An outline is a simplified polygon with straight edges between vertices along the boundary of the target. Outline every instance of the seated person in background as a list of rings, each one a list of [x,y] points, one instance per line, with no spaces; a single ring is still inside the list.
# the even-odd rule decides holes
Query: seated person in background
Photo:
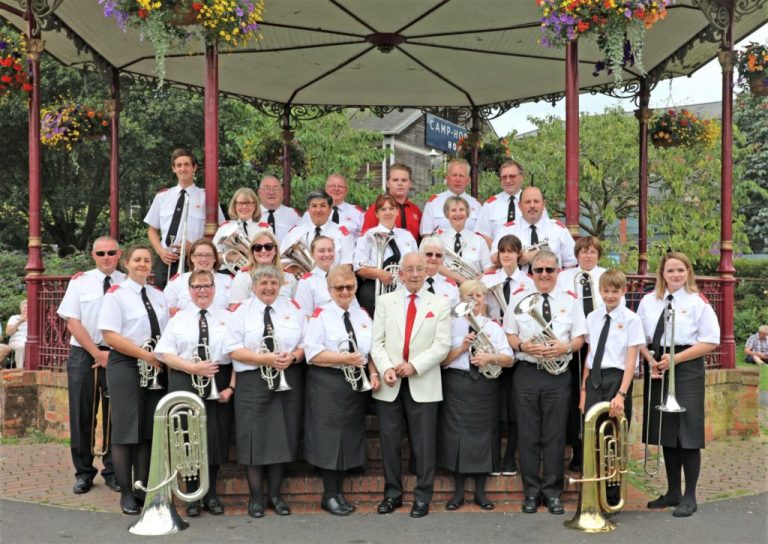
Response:
[[[8,347],[15,352],[15,368],[23,368],[24,364],[24,354],[27,335],[27,300],[25,299],[20,302],[20,314],[14,315],[9,318],[6,329],[6,333],[10,338],[8,343]]]
[[[757,334],[754,334],[749,337],[746,343],[744,351],[746,356],[746,363],[759,364],[768,364],[768,325],[763,325],[759,327]]]

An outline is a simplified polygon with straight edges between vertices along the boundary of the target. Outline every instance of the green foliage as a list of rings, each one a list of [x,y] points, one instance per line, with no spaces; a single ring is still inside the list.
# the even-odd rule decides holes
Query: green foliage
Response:
[[[28,259],[25,254],[19,251],[11,251],[6,248],[0,247],[0,322],[2,325],[2,333],[0,336],[4,336],[5,332],[5,325],[10,316],[19,313],[19,304],[26,296],[26,286],[24,282],[25,271],[24,268]]]

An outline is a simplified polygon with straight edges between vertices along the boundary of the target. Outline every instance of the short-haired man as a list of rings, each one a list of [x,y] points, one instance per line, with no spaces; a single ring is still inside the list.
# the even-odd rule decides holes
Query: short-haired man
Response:
[[[751,335],[746,342],[744,351],[746,356],[746,362],[759,365],[764,364],[768,364],[768,325],[764,325],[759,327],[757,334]]]
[[[389,173],[387,181],[387,192],[395,199],[399,206],[399,215],[396,221],[396,227],[407,229],[418,243],[420,238],[419,230],[422,217],[422,213],[418,206],[407,198],[412,185],[412,169],[407,165],[400,163],[395,163],[389,167]],[[376,227],[379,223],[376,213],[375,204],[371,205],[365,213],[361,235],[371,228]]]
[[[346,179],[342,174],[334,173],[328,176],[325,186],[325,190],[333,199],[331,215],[331,221],[346,228],[352,235],[355,240],[359,237],[362,229],[364,212],[360,207],[346,202],[345,199],[348,193],[348,187]],[[302,217],[302,221],[306,222],[310,221],[308,210]]]
[[[187,251],[192,243],[204,235],[206,202],[205,189],[195,186],[195,176],[198,166],[196,157],[187,149],[179,148],[172,152],[172,170],[178,181],[175,187],[159,189],[143,221],[148,225],[148,238],[159,258],[154,260],[153,269],[155,286],[161,289],[165,287],[168,278],[177,274],[181,240],[186,239]],[[186,235],[179,230],[184,220],[183,212],[186,199],[187,205]],[[219,208],[217,225],[224,221],[224,215]]]
[[[464,228],[474,231],[477,218],[481,208],[480,203],[472,196],[468,194],[465,190],[470,181],[470,165],[465,159],[453,159],[448,163],[445,181],[447,186],[447,190],[429,197],[424,207],[420,230],[422,235],[430,234],[439,228],[446,230],[451,224],[445,215],[443,206],[446,199],[452,196],[462,197],[469,205],[469,214]]]
[[[57,312],[66,322],[70,334],[70,352],[67,364],[71,456],[75,471],[74,493],[79,494],[88,492],[92,486],[94,477],[98,472],[93,463],[94,408],[101,404],[103,440],[107,443],[107,420],[109,416],[109,400],[106,393],[106,368],[109,348],[103,340],[101,332],[97,326],[103,295],[112,286],[124,282],[125,275],[116,269],[121,255],[118,243],[107,235],[95,240],[91,254],[97,268],[75,274],[71,279]],[[111,453],[108,448],[103,458],[104,467],[101,473],[108,487],[114,491],[120,490],[112,465]],[[95,389],[99,390],[98,399],[94,402]],[[94,381],[99,380],[96,389]]]
[[[270,228],[277,239],[281,249],[283,248],[283,241],[287,233],[299,223],[301,218],[298,212],[293,208],[283,204],[283,187],[280,181],[275,176],[267,175],[262,178],[258,190],[258,195],[261,202],[261,214],[260,225],[265,224]]]

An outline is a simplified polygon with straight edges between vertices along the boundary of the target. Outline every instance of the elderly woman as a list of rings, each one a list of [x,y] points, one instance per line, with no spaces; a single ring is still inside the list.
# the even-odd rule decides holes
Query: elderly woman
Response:
[[[242,302],[253,295],[251,273],[255,266],[268,265],[275,266],[280,273],[280,296],[290,299],[295,292],[297,283],[295,276],[284,272],[280,259],[280,249],[275,235],[268,229],[263,229],[254,233],[250,248],[249,262],[248,266],[238,272],[232,282],[229,301],[231,310],[237,304]]]
[[[428,290],[434,294],[442,297],[448,301],[450,307],[454,307],[459,301],[459,290],[456,282],[440,273],[445,259],[445,248],[443,243],[438,236],[425,236],[421,241],[419,248],[419,253],[424,256],[426,264],[426,269],[427,277],[425,281]]]
[[[379,222],[377,226],[370,229],[358,240],[355,252],[354,263],[354,268],[359,277],[363,280],[358,291],[358,301],[372,316],[375,310],[376,288],[377,281],[380,286],[387,286],[388,290],[393,290],[397,281],[397,274],[387,267],[398,265],[402,256],[417,250],[416,242],[413,236],[408,230],[395,227],[399,212],[399,206],[392,195],[385,194],[378,197],[374,204],[376,216]],[[392,235],[389,241],[384,247],[382,262],[379,263],[379,255],[378,245],[375,239],[376,232]]]
[[[231,370],[231,359],[223,353],[223,345],[229,314],[227,310],[215,306],[216,294],[215,276],[210,270],[196,270],[188,276],[188,295],[191,301],[187,307],[176,314],[169,322],[155,350],[156,356],[170,367],[168,392],[183,391],[195,393],[205,399],[207,422],[207,444],[210,488],[202,502],[202,507],[214,515],[223,514],[224,508],[216,492],[218,467],[228,461],[229,441],[233,417],[231,400],[234,389],[234,377]],[[187,505],[187,513],[191,518],[200,515],[200,501]],[[191,492],[197,489],[197,481],[188,482],[187,491]],[[217,391],[219,398],[209,398],[212,390]],[[209,380],[207,386],[203,380]]]
[[[166,286],[163,291],[171,317],[179,310],[186,309],[191,303],[189,287],[189,279],[193,271],[204,271],[215,272],[219,267],[219,260],[215,245],[209,239],[201,238],[193,243],[188,254],[188,265],[189,271],[182,274],[176,274]],[[221,309],[227,309],[229,300],[232,277],[227,274],[213,274],[216,289],[213,307]]]
[[[247,467],[247,476],[250,493],[248,515],[255,518],[264,517],[262,482],[266,468],[268,484],[268,505],[279,515],[291,515],[290,507],[280,495],[284,464],[298,459],[303,409],[303,371],[297,363],[303,359],[304,353],[302,342],[305,320],[291,300],[279,295],[282,281],[282,271],[274,265],[260,265],[251,272],[254,296],[241,304],[231,317],[223,350],[232,356],[238,390],[235,400],[237,455],[238,462]],[[291,389],[281,388],[281,382],[287,384]]]
[[[23,299],[19,306],[20,310],[20,314],[12,315],[9,319],[6,328],[6,334],[10,337],[8,347],[10,352],[12,349],[15,353],[15,368],[23,368],[24,362],[25,347],[27,336],[27,300]]]
[[[305,341],[306,358],[309,365],[306,381],[306,399],[304,437],[304,456],[307,461],[321,469],[324,486],[321,507],[332,515],[345,516],[354,511],[355,507],[348,503],[343,494],[344,470],[365,465],[366,457],[365,434],[365,410],[370,398],[362,389],[372,341],[372,321],[365,311],[355,304],[356,279],[354,273],[344,267],[334,267],[328,275],[327,282],[332,301],[316,309],[308,323]],[[380,386],[378,373],[372,372],[370,382],[374,390]],[[346,376],[348,371],[355,371],[359,376]]]
[[[328,289],[327,276],[335,261],[335,246],[332,238],[320,235],[311,242],[310,250],[316,266],[313,270],[304,275],[298,282],[295,298],[299,304],[301,313],[308,319],[312,315],[316,308],[322,306],[332,300]]]
[[[222,243],[223,239],[239,231],[245,239],[250,241],[253,234],[263,228],[268,228],[268,224],[259,222],[261,215],[261,207],[259,198],[251,188],[243,187],[236,190],[229,204],[228,214],[231,219],[220,225],[212,240],[220,255],[221,261],[221,272],[230,273],[229,269],[224,265],[223,256],[227,249]]]
[[[468,202],[460,196],[450,196],[444,201],[443,212],[451,225],[445,229],[439,229],[438,233],[445,246],[463,261],[471,266],[477,274],[478,279],[483,271],[492,267],[488,245],[485,239],[480,235],[466,228],[466,224],[470,211]],[[447,265],[440,270],[443,274],[461,284],[467,279],[465,276],[451,270]],[[450,263],[452,259],[448,258],[445,262]]]
[[[485,494],[486,475],[499,466],[498,451],[499,434],[498,425],[498,408],[499,386],[496,380],[481,375],[482,369],[490,365],[508,367],[513,364],[513,354],[501,326],[487,317],[485,303],[487,289],[479,280],[468,280],[461,285],[460,292],[461,300],[470,304],[472,313],[480,330],[475,330],[463,316],[452,320],[452,349],[442,364],[443,402],[441,406],[438,428],[438,466],[454,472],[455,494],[446,504],[446,510],[458,510],[464,502],[464,480],[467,475],[474,475],[475,485],[474,503],[487,510],[493,509],[494,505]],[[487,349],[475,350],[472,345],[484,340],[488,342]]]

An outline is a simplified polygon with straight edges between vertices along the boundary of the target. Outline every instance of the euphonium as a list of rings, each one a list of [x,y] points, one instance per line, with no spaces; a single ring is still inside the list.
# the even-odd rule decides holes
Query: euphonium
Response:
[[[555,334],[536,308],[537,303],[541,296],[539,293],[531,293],[518,302],[514,310],[516,315],[527,313],[543,328],[541,333],[527,340],[536,344],[542,344],[546,345],[558,339]],[[558,375],[563,373],[568,369],[571,355],[567,354],[558,357],[547,359],[538,359],[537,361],[549,374]]]
[[[376,267],[390,273],[394,279],[388,284],[382,284],[380,280],[376,277],[375,284],[375,295],[376,297],[396,290],[399,284],[399,276],[400,268],[399,264],[391,264],[384,268],[384,255],[390,241],[395,239],[394,232],[385,232],[380,231],[376,232],[371,232],[367,234],[373,240],[376,251]]]
[[[221,398],[216,385],[215,377],[208,377],[195,374],[190,375],[193,387],[195,388],[201,398],[204,397],[206,388],[211,384],[211,390],[205,400],[217,400]],[[190,359],[193,364],[198,364],[204,361],[210,361],[211,357],[209,348],[207,344],[203,343],[193,348],[192,355]],[[200,359],[199,352],[202,347],[204,355],[204,359]]]
[[[282,265],[286,271],[291,271],[298,278],[314,269],[315,263],[310,250],[307,247],[303,239],[299,239],[282,253],[281,258]]]
[[[446,267],[451,271],[456,273],[466,280],[476,279],[478,277],[479,271],[473,266],[465,261],[458,255],[447,247],[444,247],[444,253],[447,258],[445,264]]]
[[[481,326],[473,314],[474,306],[474,301],[465,301],[456,305],[452,311],[453,315],[457,317],[463,317],[476,332],[475,339],[470,347],[469,352],[470,357],[480,352],[484,353],[499,354],[488,337],[482,330]],[[479,372],[487,379],[495,379],[499,377],[502,371],[502,367],[495,363],[490,363],[479,368]]]
[[[222,263],[232,274],[236,274],[239,270],[246,267],[249,261],[250,247],[250,242],[246,236],[235,223],[229,223],[234,230],[218,242],[218,249],[221,256]]]
[[[565,527],[586,532],[607,532],[615,529],[617,525],[605,519],[602,512],[613,513],[619,512],[624,506],[627,495],[628,473],[628,421],[624,414],[614,417],[604,418],[610,411],[610,402],[604,401],[593,405],[586,414],[584,426],[583,471],[583,479],[568,478],[571,484],[578,483],[582,484],[578,511],[572,519],[564,523]],[[619,503],[615,505],[608,504],[607,491],[609,486],[621,486]],[[602,420],[598,429],[598,420]]]
[[[160,400],[154,414],[153,440],[148,481],[146,487],[139,481],[134,482],[134,487],[146,492],[144,507],[140,519],[128,529],[132,534],[155,536],[173,534],[188,527],[188,523],[181,518],[174,507],[172,495],[185,502],[197,501],[207,494],[209,486],[206,415],[205,406],[199,397],[189,392],[177,391],[166,395]],[[184,480],[199,479],[199,488],[191,493],[184,493],[179,488],[179,476]]]
[[[293,389],[287,382],[284,371],[278,370],[273,367],[261,364],[260,369],[261,376],[267,384],[268,389],[274,391],[285,391]],[[274,334],[273,328],[268,327],[268,335],[263,337],[260,343],[258,353],[281,353],[281,347],[278,339]],[[267,341],[268,339],[272,341],[273,349],[270,349]],[[275,388],[275,378],[279,378],[279,382],[277,388]]]
[[[354,391],[366,392],[371,390],[372,388],[366,373],[365,366],[359,367],[348,365],[342,365],[341,369],[344,373],[345,379],[351,386]],[[338,349],[339,353],[358,353],[358,348],[351,331],[347,338],[338,343]]]
[[[158,377],[160,372],[160,368],[154,366],[143,359],[137,359],[137,364],[140,377],[140,386],[152,390],[159,390],[163,388],[159,385]],[[152,352],[157,344],[157,339],[153,338],[149,338],[142,343],[141,349],[147,352]]]

